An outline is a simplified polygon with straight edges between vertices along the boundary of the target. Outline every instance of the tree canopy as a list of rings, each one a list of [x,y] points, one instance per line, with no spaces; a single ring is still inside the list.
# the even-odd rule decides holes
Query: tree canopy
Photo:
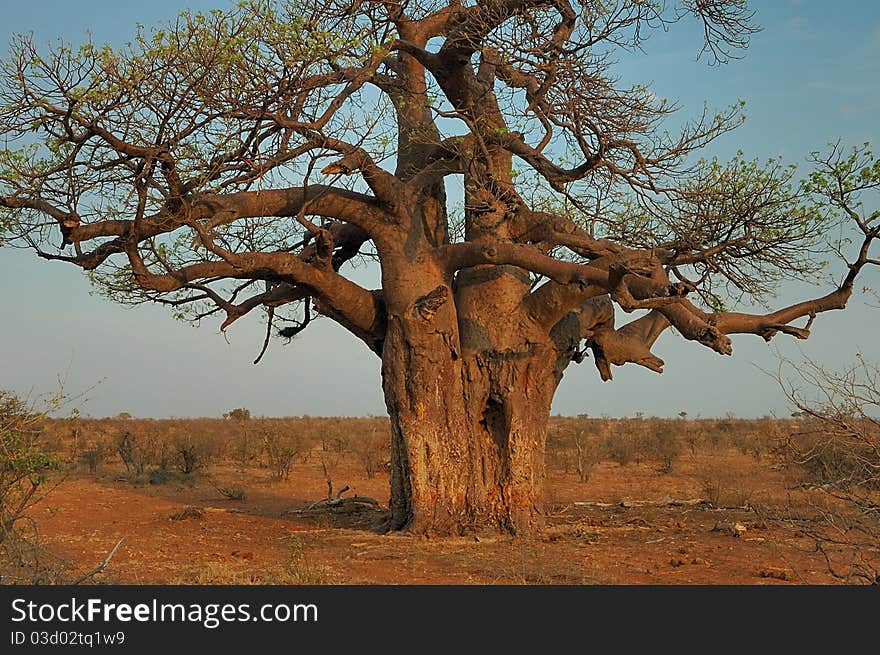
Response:
[[[225,326],[256,307],[268,307],[278,325],[293,317],[275,308],[306,303],[284,332],[289,336],[309,322],[313,300],[368,341],[380,299],[343,278],[344,263],[377,255],[370,243],[382,232],[399,233],[395,207],[456,175],[466,178],[465,204],[425,227],[457,267],[503,260],[567,287],[574,277],[593,284],[592,268],[623,308],[653,307],[694,290],[709,310],[724,310],[732,298],[767,294],[780,279],[814,272],[828,223],[838,218],[828,204],[850,215],[858,191],[877,184],[877,164],[865,150],[830,152],[804,187],[782,162],[696,160],[692,153],[742,121],[741,106],[703,114],[672,135],[662,122],[675,108],[643,86],[623,86],[611,74],[615,53],[641,47],[650,32],[672,21],[695,18],[705,27],[701,55],[716,63],[737,55],[756,28],[745,2],[632,2],[351,2],[315,0],[307,2],[241,2],[227,11],[185,13],[157,29],[139,27],[136,38],[121,50],[88,42],[75,49],[61,43],[44,52],[27,35],[16,38],[2,68],[2,132],[7,144],[0,166],[6,240],[29,243],[47,258],[64,259],[93,272],[93,281],[121,301],[155,300],[175,306],[179,315],[194,318],[225,311]],[[661,312],[685,334],[725,353],[731,347],[707,313],[679,299]],[[605,259],[644,258],[640,268],[627,264],[625,278],[659,264],[675,282],[613,289]],[[721,318],[721,332],[752,331],[768,335],[803,312],[796,310],[769,319]],[[474,226],[506,221],[505,251],[456,245],[481,241]],[[586,269],[556,262],[593,261]]]

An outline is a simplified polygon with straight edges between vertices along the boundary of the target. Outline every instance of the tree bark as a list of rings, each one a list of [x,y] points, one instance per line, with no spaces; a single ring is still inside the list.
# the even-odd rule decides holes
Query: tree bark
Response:
[[[517,534],[530,533],[542,525],[545,445],[551,402],[556,383],[543,358],[534,355],[526,357],[501,353],[480,353],[467,360],[455,359],[448,343],[441,344],[445,351],[433,350],[397,320],[390,322],[383,353],[383,384],[388,412],[392,422],[391,528],[431,534],[462,534],[497,529]]]
[[[407,311],[390,315],[382,355],[383,388],[392,425],[391,528],[431,534],[459,534],[498,530],[525,535],[542,526],[545,474],[545,443],[552,399],[563,370],[577,344],[577,328],[545,334],[521,312],[511,314],[511,321],[481,320],[465,312],[468,300],[459,294],[454,303],[446,290],[418,298]],[[508,328],[506,334],[492,334],[499,324]]]

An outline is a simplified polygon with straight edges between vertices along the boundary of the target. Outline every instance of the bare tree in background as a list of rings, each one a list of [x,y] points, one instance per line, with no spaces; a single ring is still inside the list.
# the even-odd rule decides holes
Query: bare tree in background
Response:
[[[824,494],[826,502],[817,506],[823,520],[817,524],[801,525],[800,529],[814,540],[816,547],[823,555],[833,576],[844,581],[880,584],[880,366],[860,359],[854,365],[839,371],[827,369],[813,362],[797,363],[784,361],[791,373],[778,378],[789,399],[798,409],[803,420],[803,428],[789,438],[786,449],[792,459],[804,469],[815,490]]]
[[[89,271],[94,285],[118,302],[164,302],[181,318],[223,317],[221,328],[256,310],[267,318],[267,335],[295,336],[321,315],[340,323],[381,358],[383,390],[392,424],[390,528],[443,533],[490,527],[524,534],[541,524],[545,446],[552,397],[567,366],[591,353],[603,380],[612,379],[611,366],[635,363],[661,373],[664,362],[649,349],[668,328],[723,355],[731,354],[731,333],[807,338],[814,315],[845,306],[878,234],[877,215],[862,211],[857,193],[880,185],[880,167],[865,148],[817,155],[815,176],[799,185],[791,168],[774,159],[763,165],[740,156],[727,163],[697,159],[698,150],[742,122],[742,105],[699,115],[676,132],[664,121],[676,108],[643,86],[623,84],[615,75],[614,56],[644,47],[647,35],[682,20],[697,21],[705,38],[693,46],[713,64],[739,55],[756,28],[743,0],[618,1],[520,0],[252,0],[205,14],[185,13],[118,50],[92,43],[41,50],[26,36],[16,37],[0,71],[0,131],[8,147],[0,157],[0,203],[4,240]],[[730,301],[764,299],[781,280],[806,277],[820,270],[826,235],[843,220],[851,221],[861,238],[840,281],[827,295],[763,314],[729,311]],[[381,289],[368,290],[349,279],[354,266],[366,258],[381,264]],[[461,188],[462,208],[446,187]],[[621,326],[619,312],[638,314]]]

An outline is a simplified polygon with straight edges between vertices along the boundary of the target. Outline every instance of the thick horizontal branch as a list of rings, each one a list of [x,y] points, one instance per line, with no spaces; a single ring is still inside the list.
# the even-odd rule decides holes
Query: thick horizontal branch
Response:
[[[553,281],[544,283],[528,295],[523,301],[523,306],[532,320],[550,329],[572,311],[578,311],[585,302],[598,296],[603,296],[608,293],[607,287],[597,284],[588,285],[572,284],[563,284]]]
[[[690,310],[691,304],[684,301],[658,309],[686,339],[699,342],[721,354],[728,355],[732,354],[732,343],[729,338],[716,327],[708,322],[704,313],[701,317],[702,312],[696,313]]]
[[[632,258],[644,258],[650,261],[664,262],[671,254],[664,250],[638,251],[627,248],[606,239],[598,239],[593,237],[570,218],[561,215],[531,210],[522,207],[516,214],[518,241],[565,247],[577,254],[590,260],[607,269],[611,261]],[[536,320],[545,325],[554,325],[570,311],[579,307],[587,300],[608,291],[605,286],[589,287],[579,284],[570,284],[551,279],[532,292],[525,301],[529,314]],[[651,289],[639,289],[635,295],[651,296]],[[661,270],[656,266],[652,266],[655,272]],[[664,277],[664,284],[669,281]]]
[[[415,31],[425,43],[433,37],[444,36],[459,22],[461,17],[467,10],[456,0],[450,0],[449,5],[430,14],[416,21],[407,20],[403,31]]]
[[[31,209],[45,214],[61,223],[71,218],[70,213],[65,211],[42,199],[36,199],[20,198],[12,196],[0,196],[0,207],[12,209]]]
[[[229,304],[223,308],[227,314],[227,318],[221,326],[222,331],[237,320],[258,307],[278,307],[310,297],[310,290],[300,285],[282,283],[269,290],[255,295],[237,304]],[[357,255],[362,245],[369,239],[369,235],[358,227],[344,223],[333,223],[326,229],[332,241],[330,248],[335,251],[331,257],[331,268],[338,272],[342,265]],[[302,250],[296,257],[308,263],[319,263],[323,266],[325,262],[320,262],[318,256],[318,246],[313,243]]]
[[[451,272],[482,265],[512,265],[549,278],[553,283],[570,288],[575,294],[580,293],[590,297],[607,292],[626,311],[643,308],[652,308],[676,302],[691,289],[688,285],[670,283],[666,276],[656,280],[643,274],[654,275],[659,269],[657,260],[652,260],[649,252],[632,251],[630,255],[614,255],[601,258],[587,264],[582,264],[556,259],[545,254],[536,248],[526,244],[466,242],[448,245],[441,250],[440,257],[447,270]],[[524,299],[524,307],[536,320],[553,314],[552,307],[563,301],[566,292],[560,291],[554,298],[552,290],[537,297],[532,293]],[[544,325],[550,330],[552,322]]]
[[[580,264],[556,259],[546,255],[536,248],[529,245],[502,242],[494,243],[467,242],[447,245],[440,253],[449,272],[482,265],[513,265],[547,277],[561,284],[596,285],[607,289],[609,282],[609,271],[598,266]]]
[[[588,259],[596,259],[610,255],[632,253],[633,251],[608,240],[593,238],[570,218],[552,213],[531,210],[521,206],[514,216],[519,234],[517,240],[550,245],[564,246],[573,252]]]
[[[148,271],[142,260],[133,251],[128,252],[136,283],[143,288],[166,293],[184,288],[198,280],[222,278],[271,280],[302,288],[319,301],[324,313],[334,318],[372,346],[384,337],[384,314],[379,300],[375,294],[350,281],[335,271],[310,265],[294,255],[284,252],[251,252],[239,254],[228,253],[225,260],[190,265],[170,273],[158,274]]]
[[[370,233],[377,231],[388,222],[388,216],[373,197],[356,192],[323,185],[310,185],[306,187],[296,187],[243,192],[222,195],[202,194],[194,198],[192,208],[196,216],[215,218],[209,223],[214,226],[228,223],[241,218],[268,217],[296,217],[303,209],[305,214],[326,217],[353,224]]]
[[[810,334],[809,328],[813,317],[822,312],[844,309],[852,293],[852,287],[842,287],[822,297],[816,299],[800,302],[767,314],[754,314],[735,312],[704,313],[692,305],[687,308],[715,327],[724,334],[756,334],[768,341],[780,331],[800,339],[807,339]],[[789,325],[793,321],[804,317],[810,317],[807,327],[801,328]]]
[[[178,229],[193,220],[206,220],[210,229],[245,218],[268,217],[294,217],[302,213],[331,218],[354,225],[371,235],[381,230],[381,226],[388,222],[388,216],[372,197],[355,192],[322,185],[312,185],[307,187],[242,192],[230,194],[203,194],[192,197],[180,211],[173,213],[163,211],[143,218],[138,225],[138,236],[141,241]],[[77,264],[88,271],[96,268],[111,255],[123,252],[135,222],[131,220],[108,220],[81,225],[70,230],[66,238],[73,243],[80,243],[103,237],[119,237],[100,245],[91,252],[75,257],[55,256]]]
[[[768,341],[780,332],[802,339],[810,337],[810,328],[816,315],[824,312],[844,309],[853,292],[855,282],[864,267],[875,263],[869,255],[873,242],[878,236],[878,230],[868,230],[858,252],[856,260],[848,265],[847,274],[838,288],[821,297],[796,303],[766,314],[758,314],[735,312],[724,312],[708,313],[704,312],[687,301],[681,302],[681,307],[674,310],[676,316],[667,315],[678,328],[677,318],[685,319],[692,324],[694,319],[683,315],[683,311],[722,334],[756,334]],[[808,316],[806,327],[790,326],[791,322]]]

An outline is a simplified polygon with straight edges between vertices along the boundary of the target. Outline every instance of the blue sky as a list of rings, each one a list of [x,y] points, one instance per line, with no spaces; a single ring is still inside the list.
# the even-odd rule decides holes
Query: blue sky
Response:
[[[138,416],[215,416],[240,405],[264,415],[349,415],[384,414],[377,357],[329,320],[321,320],[288,346],[275,339],[261,365],[251,364],[262,343],[263,329],[256,320],[242,320],[222,336],[214,323],[195,328],[176,322],[160,307],[123,308],[90,295],[88,282],[78,270],[61,263],[39,261],[30,252],[0,250],[0,276],[5,317],[0,321],[0,388],[37,393],[55,388],[61,376],[69,392],[87,392],[79,407],[95,417],[126,411]],[[683,117],[699,113],[705,100],[712,107],[723,107],[743,98],[747,103],[747,124],[713,145],[711,153],[726,158],[741,148],[750,157],[780,156],[805,168],[809,152],[840,138],[846,145],[871,141],[880,148],[880,3],[852,0],[779,0],[754,4],[762,29],[743,59],[717,68],[695,60],[699,35],[685,26],[652,36],[645,53],[622,59],[619,70],[626,80],[649,83],[657,95],[680,101]],[[846,364],[859,352],[872,361],[880,360],[877,326],[880,310],[865,303],[872,298],[857,294],[847,310],[818,317],[811,340],[800,343],[780,336],[768,346],[759,337],[734,337],[734,357],[721,357],[668,331],[653,350],[668,363],[662,376],[631,365],[615,369],[615,381],[602,384],[590,359],[568,370],[553,403],[555,413],[621,416],[641,412],[647,415],[669,416],[685,410],[692,416],[788,414],[790,410],[775,381],[759,369],[777,369],[776,351],[796,359],[808,356],[830,366]],[[59,36],[77,42],[90,29],[95,40],[119,43],[130,37],[136,22],[150,25],[184,8],[201,9],[227,6],[220,0],[131,2],[34,0],[24,3],[6,2],[0,12],[0,39],[7,41],[12,33],[33,30],[38,41],[47,42]],[[773,304],[786,304],[818,292],[806,285],[787,285]],[[874,271],[864,282],[878,288],[878,275]]]

